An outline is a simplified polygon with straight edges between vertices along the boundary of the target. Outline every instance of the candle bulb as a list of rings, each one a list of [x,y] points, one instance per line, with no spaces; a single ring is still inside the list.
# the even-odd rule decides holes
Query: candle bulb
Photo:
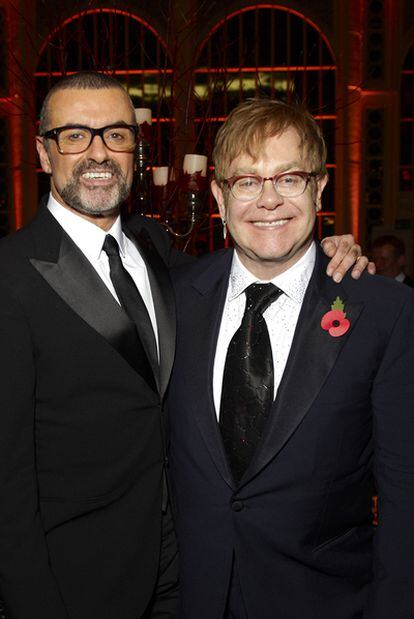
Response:
[[[146,123],[151,126],[152,120],[152,112],[150,108],[135,108],[135,115],[136,121],[138,125]]]
[[[162,222],[168,224],[171,207],[170,200],[173,190],[173,184],[169,177],[170,168],[167,166],[156,166],[152,168],[153,188],[153,192],[152,196],[154,205],[160,216]]]
[[[182,185],[187,191],[194,192],[202,191],[206,188],[207,180],[206,176],[207,174],[207,157],[203,155],[193,154],[186,154],[183,163],[183,174]]]
[[[152,173],[153,177],[153,184],[156,186],[166,186],[168,183],[168,179],[169,167],[167,166],[161,166],[159,167],[153,167]]]
[[[186,154],[184,158],[183,166],[183,170],[185,174],[193,175],[198,173],[205,177],[207,172],[207,157],[203,155],[193,154]]]

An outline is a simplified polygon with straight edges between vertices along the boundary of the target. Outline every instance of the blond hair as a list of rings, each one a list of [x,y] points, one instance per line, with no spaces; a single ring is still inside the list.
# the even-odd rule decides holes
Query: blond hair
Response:
[[[246,154],[254,160],[259,156],[260,147],[267,138],[280,135],[289,128],[295,129],[299,137],[301,148],[305,149],[306,154],[312,165],[312,172],[322,175],[326,174],[326,146],[320,129],[316,122],[309,112],[303,106],[283,102],[279,100],[261,99],[250,99],[240,104],[231,112],[226,121],[218,131],[212,156],[215,169],[216,181],[221,184],[232,161],[242,154]]]

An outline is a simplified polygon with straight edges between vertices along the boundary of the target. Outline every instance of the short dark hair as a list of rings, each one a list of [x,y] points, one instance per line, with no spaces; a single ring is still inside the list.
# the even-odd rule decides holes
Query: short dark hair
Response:
[[[123,91],[130,101],[133,114],[134,108],[131,100],[125,89],[119,81],[113,77],[107,74],[94,71],[82,71],[66,77],[60,80],[50,89],[45,98],[40,112],[39,133],[42,136],[48,129],[48,108],[51,97],[58,91],[69,89],[88,89],[97,90],[117,88]]]
[[[374,240],[372,245],[372,249],[376,248],[380,248],[386,245],[393,247],[395,255],[397,258],[405,255],[405,245],[403,241],[397,237],[393,235],[383,235],[378,237]]]

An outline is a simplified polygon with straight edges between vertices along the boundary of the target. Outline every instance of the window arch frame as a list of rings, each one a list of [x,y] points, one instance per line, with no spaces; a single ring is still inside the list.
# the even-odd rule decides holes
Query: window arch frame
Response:
[[[332,90],[332,104],[336,103],[337,82],[338,78],[337,71],[337,65],[334,50],[327,36],[320,26],[311,18],[293,7],[265,2],[250,3],[238,8],[232,8],[209,28],[207,32],[200,41],[197,49],[194,73],[194,78],[204,70],[199,67],[199,60],[203,50],[215,33],[232,19],[245,13],[265,9],[282,12],[295,16],[316,32],[330,56],[332,63],[325,65],[312,65],[302,69],[305,70],[325,68],[334,72],[334,82]],[[335,190],[332,190],[331,205],[330,209],[324,209],[317,213],[317,231],[319,238],[335,232]],[[209,212],[210,223],[209,238],[209,246],[210,252],[218,247],[215,231],[220,220],[212,199],[210,197]],[[331,147],[332,161],[327,163],[327,167],[336,177],[336,156],[335,149],[336,143]],[[285,66],[269,67],[273,70],[290,71],[294,65],[287,64]],[[333,136],[336,132],[337,114],[335,105],[335,113],[329,115],[334,122]],[[315,118],[320,122],[329,117],[322,114],[315,114]],[[214,121],[223,122],[227,116],[217,116],[210,119]],[[195,122],[204,123],[208,120],[195,116]],[[211,67],[208,71],[212,72],[217,71],[217,67]],[[233,69],[234,73],[245,68],[238,67]],[[254,67],[248,66],[245,71],[251,71]],[[328,185],[329,190],[333,185],[332,180]],[[223,68],[221,72],[226,73],[227,68]],[[228,246],[228,238],[223,245]]]

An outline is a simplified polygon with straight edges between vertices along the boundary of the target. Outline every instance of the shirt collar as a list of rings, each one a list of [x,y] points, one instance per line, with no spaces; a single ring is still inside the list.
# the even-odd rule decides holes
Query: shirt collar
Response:
[[[314,268],[316,257],[316,247],[314,241],[303,256],[291,267],[271,280],[266,280],[266,283],[272,283],[282,290],[285,294],[296,302],[301,304],[303,300],[308,284]],[[243,293],[250,284],[263,281],[256,278],[241,262],[236,249],[234,252],[230,276],[228,299],[230,302]]]
[[[106,235],[111,234],[117,241],[123,258],[125,255],[125,242],[121,224],[120,216],[119,215],[108,232],[103,230],[96,225],[80,216],[75,212],[63,206],[50,194],[47,205],[48,209],[69,236],[90,261],[97,260],[100,258],[102,248]]]

